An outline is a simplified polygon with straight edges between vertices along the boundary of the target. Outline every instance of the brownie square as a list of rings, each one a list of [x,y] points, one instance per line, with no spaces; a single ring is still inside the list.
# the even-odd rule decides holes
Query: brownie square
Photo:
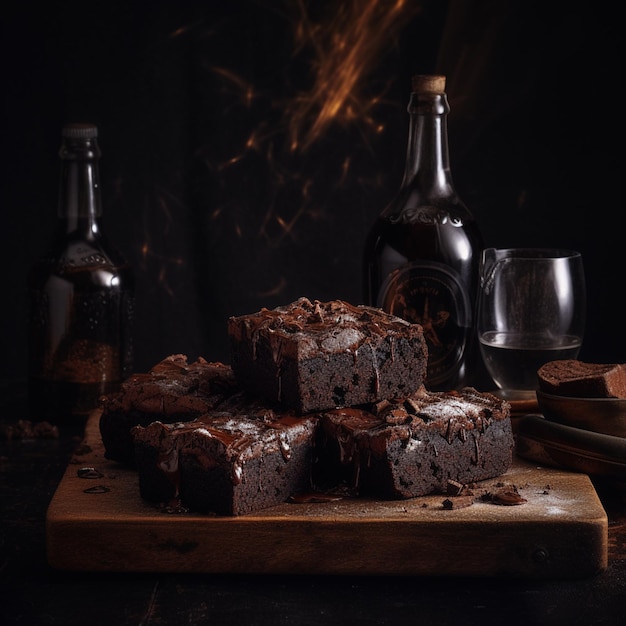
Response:
[[[352,305],[342,301],[320,302],[301,298],[291,304],[270,310],[264,309],[252,314],[228,318],[228,330],[231,346],[231,365],[238,383],[250,392],[301,414],[340,407],[352,406],[410,395],[422,386],[426,373],[427,349],[421,325],[411,323],[373,307]]]
[[[282,503],[291,496],[311,489],[311,471],[313,459],[314,437],[317,420],[314,416],[303,417],[266,408],[258,403],[244,401],[238,406],[232,400],[230,410],[210,412],[190,422],[167,424],[155,422],[147,426],[137,426],[132,429],[141,497],[149,501],[185,507],[195,512],[231,516],[243,515]]]
[[[361,408],[337,409],[320,414],[316,446],[318,461],[315,466],[314,481],[319,488],[328,489],[334,480],[342,480],[355,495],[365,495],[388,499],[403,499],[445,491],[449,481],[465,483],[501,476],[512,464],[514,446],[509,403],[494,396],[468,387],[459,391],[445,392],[428,392],[423,390],[406,399],[383,403],[368,410]]]

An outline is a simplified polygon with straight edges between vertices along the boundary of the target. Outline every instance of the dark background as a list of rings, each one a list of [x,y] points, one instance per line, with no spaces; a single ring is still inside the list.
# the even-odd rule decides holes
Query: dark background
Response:
[[[136,369],[142,372],[172,352],[227,362],[226,317],[284,304],[300,297],[361,301],[361,250],[367,229],[398,188],[404,165],[411,74],[441,72],[448,78],[450,154],[455,185],[477,218],[487,246],[557,246],[581,250],[588,280],[588,325],[580,358],[598,362],[626,361],[626,326],[622,307],[626,270],[626,233],[622,200],[621,20],[615,3],[477,1],[349,1],[112,2],[10,3],[2,9],[1,30],[3,180],[1,184],[3,297],[0,313],[3,378],[24,378],[26,366],[25,280],[27,268],[45,249],[55,225],[61,125],[69,121],[91,121],[99,124],[105,232],[134,266],[137,282]]]

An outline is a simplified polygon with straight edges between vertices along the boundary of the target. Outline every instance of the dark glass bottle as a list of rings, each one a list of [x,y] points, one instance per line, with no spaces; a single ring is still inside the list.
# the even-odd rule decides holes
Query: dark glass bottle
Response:
[[[450,390],[474,383],[473,376],[477,358],[474,322],[477,292],[479,256],[483,243],[476,221],[457,193],[453,184],[449,161],[447,126],[447,117],[450,109],[445,91],[445,76],[413,76],[411,97],[408,107],[410,122],[405,171],[399,192],[385,209],[369,233],[364,248],[364,301],[406,319],[423,325],[429,351],[429,359],[426,386],[432,390]]]
[[[29,319],[29,400],[31,419],[60,421],[75,416],[84,416],[97,407],[100,396],[115,390],[132,371],[133,363],[132,325],[134,305],[134,279],[132,269],[120,254],[107,241],[101,230],[101,195],[98,164],[100,156],[97,127],[91,124],[69,124],[62,129],[61,166],[57,232],[49,252],[31,268],[28,277]]]

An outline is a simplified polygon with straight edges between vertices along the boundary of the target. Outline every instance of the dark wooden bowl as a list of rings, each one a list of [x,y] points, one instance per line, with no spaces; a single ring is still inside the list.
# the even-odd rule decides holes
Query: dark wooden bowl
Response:
[[[563,424],[599,433],[622,437],[626,437],[626,399],[604,398],[589,398],[560,396],[537,391],[537,398],[539,409],[546,419]]]

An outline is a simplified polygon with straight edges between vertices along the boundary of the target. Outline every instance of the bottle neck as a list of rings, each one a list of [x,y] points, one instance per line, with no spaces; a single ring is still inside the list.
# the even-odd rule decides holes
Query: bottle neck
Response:
[[[96,138],[64,138],[59,154],[62,161],[58,209],[58,215],[60,226],[65,233],[79,231],[86,236],[97,236],[99,229],[99,219],[102,213],[98,161],[100,154]]]
[[[415,186],[427,197],[454,194],[449,160],[447,126],[447,118],[449,107],[446,95],[442,93],[412,93],[410,101],[407,109],[410,115],[409,136],[404,176],[402,183],[402,187]]]

